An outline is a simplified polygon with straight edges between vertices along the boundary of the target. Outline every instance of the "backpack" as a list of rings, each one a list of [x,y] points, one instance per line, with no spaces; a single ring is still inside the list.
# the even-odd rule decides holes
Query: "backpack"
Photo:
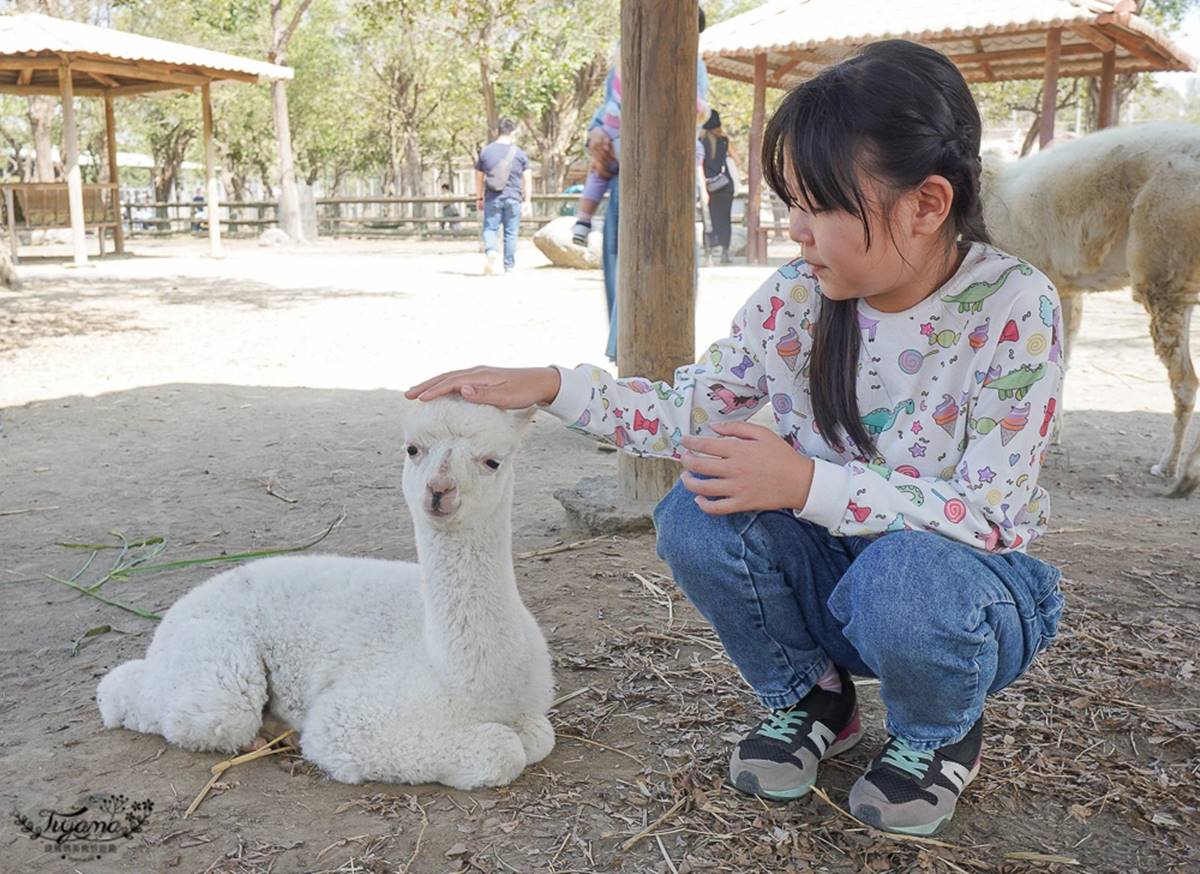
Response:
[[[495,192],[502,192],[507,185],[517,150],[517,144],[512,144],[503,158],[489,171],[485,174],[485,184],[488,189]]]

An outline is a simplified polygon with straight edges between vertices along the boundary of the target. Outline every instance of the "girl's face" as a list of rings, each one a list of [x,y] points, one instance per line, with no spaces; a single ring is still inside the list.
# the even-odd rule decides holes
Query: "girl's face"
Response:
[[[864,298],[881,311],[901,311],[917,303],[936,286],[927,286],[926,274],[932,257],[944,265],[944,254],[939,257],[938,247],[945,249],[928,231],[929,223],[923,216],[928,210],[919,191],[903,195],[895,201],[887,219],[883,213],[881,191],[878,183],[866,178],[861,185],[867,202],[872,244],[867,248],[862,220],[841,209],[809,211],[801,206],[791,208],[789,218],[790,238],[804,247],[804,256],[821,284],[821,292],[831,300]]]

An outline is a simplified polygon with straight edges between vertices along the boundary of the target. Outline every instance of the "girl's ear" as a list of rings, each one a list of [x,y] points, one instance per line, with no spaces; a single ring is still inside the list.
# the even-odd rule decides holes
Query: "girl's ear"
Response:
[[[954,196],[953,186],[945,177],[935,174],[926,178],[912,193],[913,200],[911,218],[911,229],[914,236],[934,236],[940,234],[945,223],[949,218]]]

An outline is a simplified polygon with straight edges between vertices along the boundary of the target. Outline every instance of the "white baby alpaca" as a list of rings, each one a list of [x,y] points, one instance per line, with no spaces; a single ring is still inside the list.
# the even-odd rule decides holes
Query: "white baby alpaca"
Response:
[[[468,404],[458,398],[411,405],[407,411],[404,492],[414,523],[420,564],[331,556],[269,558],[227,571],[198,586],[172,606],[157,629],[145,658],[120,665],[100,681],[96,698],[105,725],[161,735],[187,749],[233,752],[255,739],[265,709],[300,730],[302,754],[338,781],[436,782],[463,789],[507,784],[553,749],[555,735],[546,714],[554,700],[551,664],[543,634],[517,593],[511,550],[513,458],[530,415]]]

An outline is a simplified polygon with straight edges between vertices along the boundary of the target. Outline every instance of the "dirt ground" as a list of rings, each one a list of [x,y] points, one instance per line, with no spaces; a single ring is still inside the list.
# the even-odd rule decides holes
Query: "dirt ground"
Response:
[[[516,274],[486,279],[469,243],[326,242],[298,252],[234,242],[221,262],[204,258],[202,242],[134,243],[135,255],[78,271],[57,259],[25,260],[22,292],[0,292],[0,677],[0,872],[69,872],[818,871],[1200,871],[1200,496],[1172,501],[1148,471],[1170,426],[1170,394],[1148,339],[1146,317],[1126,294],[1092,295],[1068,381],[1065,437],[1044,474],[1055,504],[1051,531],[1034,552],[1064,568],[1068,610],[1060,638],[1021,682],[990,701],[983,773],[967,792],[951,827],[935,841],[897,840],[871,832],[842,813],[849,787],[884,738],[877,686],[861,685],[869,736],[855,751],[822,767],[819,795],[791,805],[766,805],[722,785],[729,744],[759,713],[706,627],[670,582],[649,535],[611,538],[541,555],[526,554],[578,541],[552,491],[615,468],[614,458],[544,415],[534,422],[518,473],[514,526],[519,586],[550,641],[561,702],[553,716],[559,743],[551,756],[507,788],[464,794],[434,786],[336,785],[293,756],[277,756],[233,767],[190,818],[181,818],[221,757],[167,748],[161,738],[102,728],[94,703],[95,684],[109,668],[144,651],[155,622],[70,589],[52,576],[92,586],[114,563],[147,565],[305,543],[343,517],[317,549],[351,555],[415,559],[411,525],[400,491],[399,390],[440,369],[485,361],[506,364],[601,360],[605,330],[600,274],[555,269],[524,243]],[[64,853],[24,834],[18,823],[105,793],[154,804],[142,829],[111,851]],[[732,313],[768,271],[738,266],[701,270],[698,342],[722,335]],[[109,579],[97,595],[161,613],[214,570],[191,566]],[[66,548],[62,543],[121,545],[127,550]]]

